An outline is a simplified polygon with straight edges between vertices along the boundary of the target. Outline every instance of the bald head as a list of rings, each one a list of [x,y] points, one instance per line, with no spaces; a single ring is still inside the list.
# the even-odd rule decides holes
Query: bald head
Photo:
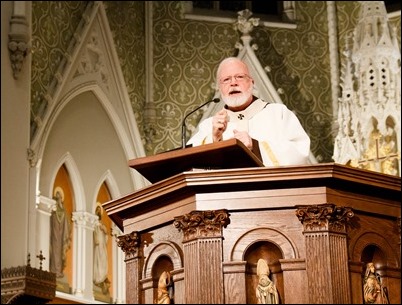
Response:
[[[221,94],[221,98],[229,109],[233,111],[241,111],[247,108],[253,102],[253,87],[254,81],[249,72],[247,64],[237,57],[230,57],[223,60],[218,67],[217,72],[217,83]]]
[[[224,72],[231,69],[242,70],[244,74],[250,75],[248,67],[242,60],[236,57],[228,57],[221,61],[221,62],[218,67],[217,72],[217,81],[222,78],[223,71]]]

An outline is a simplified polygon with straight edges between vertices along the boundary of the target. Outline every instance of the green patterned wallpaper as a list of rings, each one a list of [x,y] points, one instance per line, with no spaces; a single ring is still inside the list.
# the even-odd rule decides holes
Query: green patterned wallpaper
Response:
[[[143,133],[145,100],[145,43],[145,9],[143,1],[109,1],[104,3],[107,15],[115,44],[117,53],[119,58],[131,103],[136,120],[142,133]]]
[[[154,52],[153,56],[154,66],[154,87],[153,106],[156,111],[156,117],[150,119],[150,124],[155,125],[155,134],[146,136],[146,152],[152,154],[181,146],[181,121],[184,116],[203,102],[212,98],[215,92],[214,81],[215,71],[219,62],[226,56],[235,55],[234,45],[238,39],[238,35],[230,24],[224,24],[187,20],[182,18],[182,4],[177,1],[158,1],[153,3],[153,33]],[[202,112],[200,111],[188,119],[187,124],[189,129],[201,118]]]
[[[50,88],[55,81],[55,75],[64,56],[67,52],[68,47],[87,5],[87,2],[79,1],[32,1],[32,53],[31,110],[31,137],[33,137],[45,113],[47,106],[47,101],[46,96]]]
[[[146,85],[145,18],[145,1],[109,1],[104,3],[133,109],[147,154],[151,155],[181,146],[181,122],[183,117],[196,107],[213,96],[215,71],[220,61],[227,56],[236,56],[238,51],[234,46],[241,36],[230,24],[189,20],[183,18],[183,1],[153,1],[153,25],[152,32],[153,54],[153,96],[146,101]],[[333,117],[326,1],[296,1],[296,29],[256,27],[251,34],[258,47],[256,54],[264,67],[269,65],[270,71],[268,75],[276,89],[280,89],[283,102],[296,113],[312,140],[312,151],[319,162],[332,162],[333,144]],[[88,3],[89,2],[33,2],[33,52],[32,87],[32,135],[36,129],[36,125],[46,108],[45,94],[50,82]],[[339,53],[341,61],[346,38],[352,31],[357,21],[360,2],[336,1]],[[199,111],[187,119],[188,137],[196,126],[203,113]],[[391,21],[396,27],[400,44],[400,15]]]
[[[327,23],[326,3],[322,1],[296,1],[296,19],[297,29],[258,29],[256,41],[260,48],[255,52],[263,65],[271,67],[271,71],[268,75],[276,89],[281,88],[283,93],[281,97],[284,103],[295,112],[311,139],[311,149],[319,162],[330,162],[333,150],[331,128],[332,130],[332,106]],[[266,40],[270,41],[267,46]]]
[[[225,24],[186,20],[181,17],[181,2],[158,1],[154,2],[154,41],[155,47],[154,58],[155,70],[154,68],[155,86],[154,101],[156,109],[156,135],[147,138],[147,153],[152,154],[180,146],[180,125],[183,115],[211,97],[214,89],[213,84],[215,72],[218,64],[224,57],[236,55],[238,51],[234,46],[240,37],[238,32],[234,30],[232,24]],[[314,1],[312,2],[296,2],[297,29],[277,29],[257,27],[251,34],[258,47],[256,54],[264,67],[269,66],[271,70],[269,76],[275,88],[283,90],[282,101],[296,113],[312,139],[312,150],[319,162],[330,162],[333,150],[332,119],[332,107],[326,11],[326,1]],[[188,126],[194,129],[202,113],[198,113],[198,117],[189,118]]]

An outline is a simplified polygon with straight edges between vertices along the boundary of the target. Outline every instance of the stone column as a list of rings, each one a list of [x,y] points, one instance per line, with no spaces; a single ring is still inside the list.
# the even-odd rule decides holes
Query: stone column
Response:
[[[44,196],[39,196],[39,202],[37,205],[36,227],[35,228],[36,236],[34,240],[36,244],[36,251],[32,254],[35,254],[41,250],[45,254],[46,258],[43,262],[43,270],[49,270],[50,246],[50,238],[42,238],[45,236],[50,236],[50,222],[51,214],[56,204],[55,200]],[[38,266],[35,262],[32,266],[36,267]]]
[[[74,243],[73,252],[73,262],[74,260],[73,269],[77,271],[72,275],[74,276],[73,283],[73,293],[75,296],[82,297],[86,299],[93,299],[93,256],[93,247],[87,245],[93,245],[93,233],[94,227],[97,217],[90,213],[83,211],[75,212],[73,212],[72,217],[74,225],[73,233],[74,235],[73,239]]]
[[[224,298],[223,269],[223,249],[222,245],[223,233],[223,228],[229,224],[229,213],[225,210],[216,210],[212,211],[194,211],[179,217],[175,217],[174,226],[183,232],[184,271],[185,301],[186,304],[224,304]]]
[[[136,232],[132,232],[129,234],[123,235],[118,237],[118,246],[122,249],[125,254],[126,270],[126,304],[141,304],[141,289],[140,284],[142,265],[142,257],[140,253],[140,235]]]
[[[338,207],[333,204],[324,204],[320,205],[297,206],[296,214],[303,225],[303,233],[305,237],[306,257],[306,267],[308,286],[308,295],[309,303],[314,304],[350,304],[351,300],[348,262],[347,243],[346,222],[355,215],[350,208],[344,207]]]

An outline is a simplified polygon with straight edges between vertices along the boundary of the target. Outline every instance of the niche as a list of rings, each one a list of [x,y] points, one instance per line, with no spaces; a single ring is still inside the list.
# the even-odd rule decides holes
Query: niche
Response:
[[[275,244],[268,241],[259,241],[252,244],[246,251],[244,258],[247,263],[246,266],[246,282],[247,304],[257,304],[256,289],[258,283],[257,268],[257,263],[259,259],[264,259],[267,263],[270,271],[269,278],[275,283],[279,296],[280,303],[283,303],[284,290],[283,279],[283,273],[279,261],[283,256],[281,249]]]

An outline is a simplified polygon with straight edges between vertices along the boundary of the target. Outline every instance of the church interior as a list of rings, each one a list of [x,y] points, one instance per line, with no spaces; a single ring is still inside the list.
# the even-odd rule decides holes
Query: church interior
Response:
[[[153,303],[162,304],[303,303],[328,304],[401,303],[401,205],[400,201],[401,151],[401,13],[399,1],[277,1],[264,4],[257,1],[1,1],[1,148],[1,242],[2,304],[35,303],[62,304]],[[225,57],[240,57],[249,67],[254,83],[253,94],[268,102],[285,104],[297,117],[311,139],[309,164],[297,166],[250,167],[184,171],[180,159],[173,166],[179,173],[152,180],[132,165],[134,160],[147,160],[180,154],[183,138],[188,139],[196,132],[199,123],[223,107],[222,101],[197,109],[203,103],[219,97],[215,78],[218,65]],[[268,293],[260,286],[263,281],[272,283],[274,293]],[[165,169],[161,166],[148,169],[157,178]],[[368,296],[370,282],[379,286],[375,296]]]

